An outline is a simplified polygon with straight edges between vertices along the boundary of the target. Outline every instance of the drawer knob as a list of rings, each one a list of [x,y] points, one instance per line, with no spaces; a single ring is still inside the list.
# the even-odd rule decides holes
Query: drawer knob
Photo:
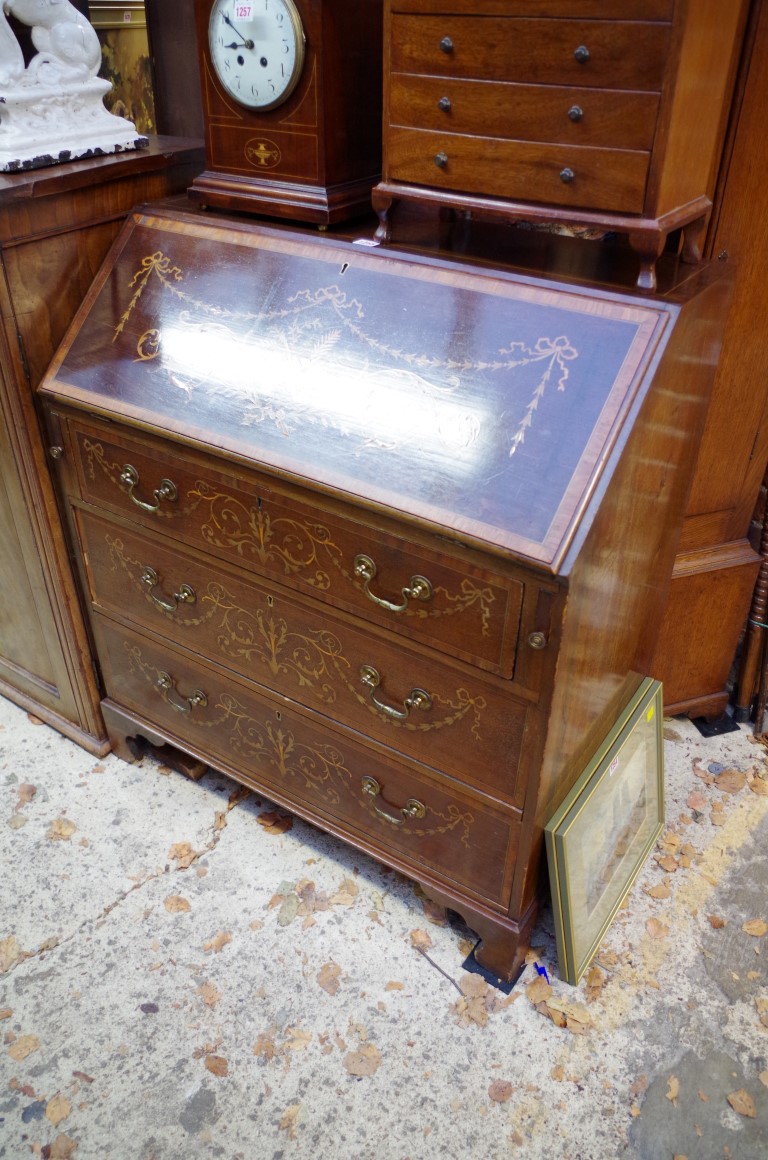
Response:
[[[435,165],[439,168],[444,169],[447,167],[449,159],[447,154],[442,151],[435,155],[434,159]]]
[[[63,447],[56,445],[54,445],[49,448],[49,453],[51,457],[55,460],[62,458],[63,454]]]
[[[408,607],[408,601],[412,599],[423,601],[431,600],[433,594],[433,587],[428,579],[420,575],[415,575],[410,578],[409,584],[401,589],[402,603],[396,604],[376,595],[370,591],[370,584],[377,574],[377,567],[374,561],[366,555],[360,554],[354,558],[353,566],[355,578],[363,581],[363,588],[366,596],[377,605],[389,611],[397,613],[405,612]]]
[[[390,807],[400,813],[399,817],[385,810],[374,804],[374,810],[379,817],[393,825],[400,826],[407,820],[415,820],[423,818],[426,814],[426,806],[415,798],[410,798],[404,807]],[[375,778],[365,775],[362,779],[362,790],[365,795],[375,799],[381,795],[382,789],[380,784]]]
[[[582,120],[583,116],[583,109],[578,105],[573,105],[568,111],[568,117],[573,122],[578,122]]]
[[[439,109],[442,111],[447,112],[451,111],[452,105],[451,98],[444,96],[440,98],[437,104]]]
[[[527,642],[530,647],[535,650],[543,650],[547,645],[547,639],[544,633],[539,631],[535,631],[530,634],[527,639]]]
[[[156,595],[153,590],[160,585],[160,579],[156,571],[151,566],[147,566],[142,570],[141,581],[149,590],[149,595],[155,605],[164,611],[172,613],[177,611],[179,604],[193,604],[197,598],[193,589],[185,583],[180,586],[179,591],[173,594],[169,599]]]
[[[163,692],[164,698],[174,709],[181,713],[188,714],[195,708],[205,708],[209,702],[205,693],[200,690],[195,690],[190,696],[185,698],[177,691],[173,678],[167,672],[158,672],[157,687]]]
[[[454,44],[451,38],[445,35],[440,42],[440,49],[443,53],[450,54],[454,51]]]
[[[379,673],[372,665],[362,665],[359,676],[361,683],[370,690],[369,695],[370,700],[374,707],[388,716],[397,720],[407,720],[412,709],[427,711],[431,709],[433,704],[431,696],[421,688],[414,688],[403,702],[404,706],[402,710],[387,704],[376,697],[376,690],[381,683],[381,677]]]
[[[571,168],[567,167],[560,171],[560,179],[565,184],[570,184],[574,181],[575,175],[574,171]]]
[[[131,464],[127,464],[122,467],[119,481],[128,488],[128,493],[132,502],[142,510],[153,513],[158,511],[162,501],[172,502],[176,500],[178,493],[176,485],[169,479],[161,479],[159,487],[153,493],[155,503],[149,503],[138,498],[134,493],[134,489],[138,487],[140,480],[138,471]]]
[[[574,57],[578,63],[583,64],[587,63],[590,59],[590,53],[588,48],[584,45],[580,45],[574,52]]]

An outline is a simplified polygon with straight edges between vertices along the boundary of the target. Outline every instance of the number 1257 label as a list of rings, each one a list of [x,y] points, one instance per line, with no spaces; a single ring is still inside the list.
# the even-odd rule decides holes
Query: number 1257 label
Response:
[[[251,16],[251,4],[235,4],[235,14],[236,18],[242,18],[249,19]]]

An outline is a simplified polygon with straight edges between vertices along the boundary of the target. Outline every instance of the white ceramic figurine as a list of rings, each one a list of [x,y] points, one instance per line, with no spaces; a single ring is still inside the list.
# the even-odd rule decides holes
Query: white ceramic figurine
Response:
[[[97,75],[101,62],[101,49],[98,37],[91,24],[69,0],[4,0],[3,10],[31,28],[32,42],[38,54],[30,63],[29,71],[32,76],[43,69],[59,80],[89,78]],[[0,53],[0,68],[4,58]],[[5,42],[5,30],[1,39]]]

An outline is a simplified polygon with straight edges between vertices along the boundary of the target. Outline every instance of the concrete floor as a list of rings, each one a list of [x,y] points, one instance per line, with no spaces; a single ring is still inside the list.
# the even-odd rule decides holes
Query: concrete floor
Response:
[[[430,911],[413,885],[295,819],[276,817],[273,806],[211,772],[196,784],[146,758],[131,766],[112,756],[99,761],[0,699],[0,849],[2,860],[0,944],[0,1156],[116,1160],[259,1159],[418,1160],[445,1157],[680,1160],[761,1160],[768,1155],[768,933],[768,810],[766,752],[745,730],[705,741],[686,719],[666,722],[667,828],[600,949],[597,968],[574,989],[558,978],[551,915],[545,913],[534,936],[535,960],[549,972],[553,993],[543,997],[530,988],[540,977],[533,961],[509,996],[462,970],[469,935]],[[569,1027],[555,1026],[546,999],[570,1005]]]

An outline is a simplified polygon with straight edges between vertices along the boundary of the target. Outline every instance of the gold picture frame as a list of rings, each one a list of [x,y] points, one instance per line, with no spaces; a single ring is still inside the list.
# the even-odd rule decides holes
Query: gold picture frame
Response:
[[[662,685],[647,677],[545,829],[549,874],[560,975],[569,983],[577,984],[656,841],[664,822],[663,720]]]

